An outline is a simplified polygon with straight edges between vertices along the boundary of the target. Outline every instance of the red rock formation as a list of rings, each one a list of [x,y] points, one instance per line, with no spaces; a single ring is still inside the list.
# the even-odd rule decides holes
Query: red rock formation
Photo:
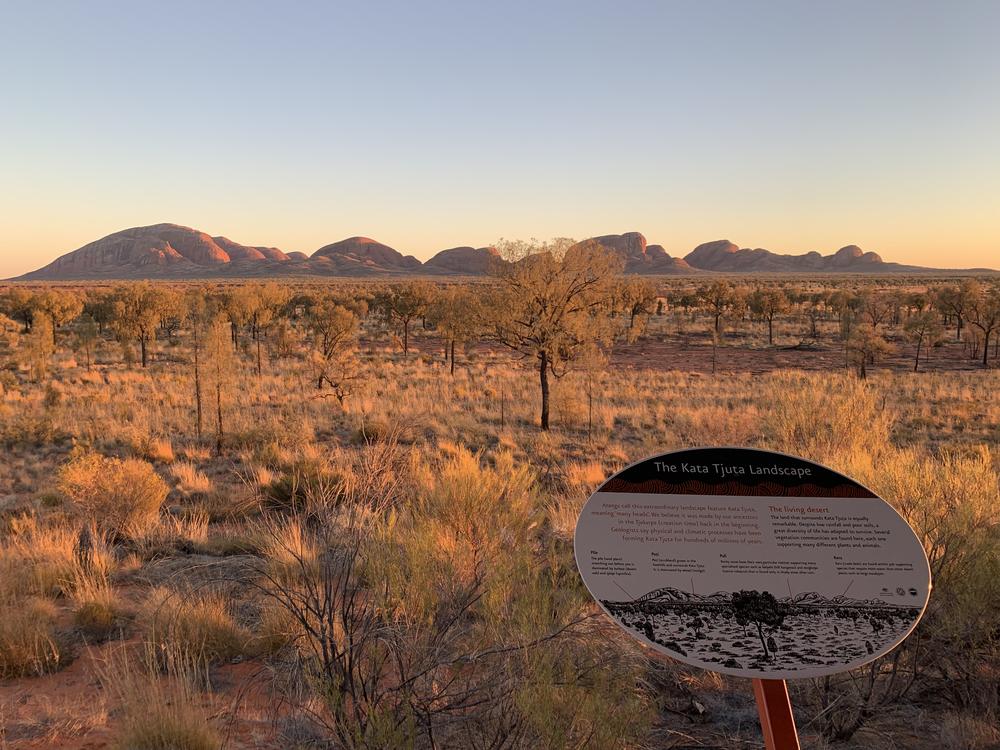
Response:
[[[424,270],[433,273],[466,274],[482,275],[488,273],[501,261],[495,248],[491,247],[474,248],[469,246],[463,246],[440,251],[424,264]]]
[[[412,256],[406,256],[388,246],[366,237],[352,237],[323,247],[313,253],[311,260],[329,260],[338,271],[350,274],[359,274],[383,272],[402,272],[419,270],[423,264]]]

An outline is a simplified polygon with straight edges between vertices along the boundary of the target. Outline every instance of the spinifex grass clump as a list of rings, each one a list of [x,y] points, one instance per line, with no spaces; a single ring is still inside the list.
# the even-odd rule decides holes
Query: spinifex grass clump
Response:
[[[113,652],[100,671],[101,683],[120,707],[119,726],[112,746],[117,750],[217,750],[221,745],[221,736],[212,726],[202,705],[202,692],[208,684],[206,663],[199,655],[189,653],[175,643],[158,647],[154,644],[146,644],[137,650],[121,649]]]

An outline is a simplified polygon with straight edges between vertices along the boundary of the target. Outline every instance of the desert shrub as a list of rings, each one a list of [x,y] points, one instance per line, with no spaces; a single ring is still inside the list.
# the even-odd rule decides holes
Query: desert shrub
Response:
[[[87,453],[73,458],[60,469],[58,479],[60,489],[90,518],[104,531],[129,538],[141,536],[156,524],[160,509],[170,489],[149,463],[141,460],[108,458],[95,453]]]
[[[1000,500],[1000,475],[988,450],[984,447],[963,456],[947,450],[936,459],[913,451],[897,451],[873,468],[865,480],[877,492],[892,503],[922,538],[931,566],[934,590],[920,631],[931,640],[925,642],[922,667],[939,676],[953,700],[959,705],[998,710],[996,687],[984,667],[989,664],[1000,667],[1000,529],[995,522]]]
[[[886,408],[877,391],[855,378],[843,375],[808,376],[801,373],[781,373],[773,376],[775,389],[780,395],[764,415],[764,447],[798,455],[835,467],[849,465],[856,468],[868,458],[876,457],[891,446],[890,438],[894,413]]]
[[[61,662],[62,654],[55,629],[56,610],[51,601],[40,598],[30,598],[25,601],[11,600],[0,604],[0,678],[8,679],[17,677],[38,675],[57,669]]]
[[[220,593],[207,591],[197,592],[180,592],[161,587],[152,590],[142,609],[142,620],[146,627],[148,636],[151,642],[169,644],[208,661],[227,661],[244,653],[249,636],[245,629],[237,625],[229,611],[226,598]]]
[[[42,524],[34,516],[21,516],[10,520],[10,529],[4,546],[0,547],[0,598],[27,595],[56,596],[70,595],[79,587],[91,580],[105,580],[115,565],[114,554],[106,539],[98,534],[87,534],[89,541],[86,553],[80,548],[81,528],[61,523]]]
[[[115,654],[101,671],[101,682],[121,703],[121,729],[112,747],[118,750],[218,750],[222,745],[221,738],[211,725],[205,712],[199,704],[199,689],[206,684],[205,665],[200,659],[172,646],[165,649],[156,649],[148,643],[145,651],[137,656],[124,651]]]
[[[994,520],[1000,494],[997,471],[991,455],[985,448],[963,455],[946,452],[935,458],[917,451],[885,448],[875,461],[860,456],[856,465],[846,467],[848,473],[858,478],[896,507],[922,540],[930,562],[934,587],[926,613],[913,635],[890,654],[848,675],[815,682],[813,695],[821,712],[815,725],[830,740],[848,740],[881,708],[901,702],[915,684],[929,687],[959,710],[991,715],[999,710],[995,671],[1000,665],[1000,532]]]
[[[192,463],[188,461],[180,461],[170,466],[170,473],[177,483],[177,489],[186,495],[201,494],[207,494],[212,488],[211,479],[202,472]]]
[[[37,447],[58,444],[67,438],[67,434],[58,424],[53,412],[22,407],[21,409],[5,409],[0,412],[0,443],[9,448],[17,446],[28,446]]]
[[[260,531],[260,537],[266,541],[262,553],[267,560],[269,575],[276,581],[286,584],[291,584],[303,578],[315,578],[319,572],[320,542],[300,518],[292,518],[282,523],[265,522]]]
[[[105,582],[93,582],[79,587],[73,596],[74,608],[73,613],[74,623],[88,641],[99,641],[107,639],[120,627],[124,611],[112,587]]]

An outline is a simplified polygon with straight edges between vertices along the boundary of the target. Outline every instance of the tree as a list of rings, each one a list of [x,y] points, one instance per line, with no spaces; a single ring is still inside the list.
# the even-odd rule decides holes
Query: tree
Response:
[[[256,373],[259,377],[262,373],[262,340],[267,330],[291,298],[291,292],[287,287],[272,282],[261,285],[254,285],[247,288],[248,301],[246,307],[251,334],[256,350]]]
[[[82,317],[75,333],[73,346],[76,351],[84,353],[86,360],[86,366],[88,370],[92,367],[92,355],[93,349],[99,337],[99,332],[97,322],[88,314],[84,314]]]
[[[248,287],[241,285],[228,288],[221,296],[221,309],[228,318],[230,325],[231,341],[233,348],[240,348],[239,331],[246,326],[249,320],[255,303],[251,292]]]
[[[970,301],[969,320],[982,334],[983,342],[983,353],[982,362],[984,367],[988,367],[988,358],[991,336],[1000,326],[1000,285],[989,287],[980,287]]]
[[[861,313],[870,326],[872,331],[876,331],[880,325],[890,320],[896,305],[895,301],[890,295],[867,291],[861,295]]]
[[[322,391],[324,384],[329,385],[338,401],[342,406],[351,390],[352,383],[358,378],[356,359],[354,355],[358,326],[358,318],[354,313],[333,299],[327,298],[314,305],[309,312],[308,323],[312,338],[312,346],[309,359],[317,389]]]
[[[445,338],[446,355],[450,360],[450,373],[454,375],[456,363],[455,356],[456,343],[467,343],[479,335],[483,327],[484,311],[481,302],[481,296],[473,289],[467,286],[451,286],[440,291],[428,311],[428,318]]]
[[[500,252],[510,263],[496,268],[498,283],[495,299],[490,301],[494,316],[492,334],[499,343],[536,360],[541,396],[540,428],[549,430],[549,376],[561,377],[587,349],[596,346],[610,346],[615,331],[610,318],[613,307],[615,283],[623,268],[621,259],[593,241],[573,244],[571,240],[560,239],[545,243],[516,241],[501,243]]]
[[[779,288],[771,288],[763,289],[757,288],[750,297],[750,310],[761,319],[766,321],[768,326],[768,343],[773,346],[773,323],[776,316],[788,311],[790,307],[789,301],[784,291]]]
[[[904,325],[904,331],[908,339],[916,345],[914,372],[918,371],[922,347],[933,347],[941,341],[944,331],[938,315],[930,311],[922,311],[909,316]]]
[[[771,658],[764,632],[764,627],[774,630],[783,624],[787,609],[768,591],[761,592],[754,590],[742,590],[732,595],[732,605],[735,619],[737,623],[744,627],[751,625],[755,626],[766,660]]]
[[[864,380],[867,376],[867,365],[874,365],[879,357],[894,352],[894,347],[881,336],[877,331],[865,326],[858,326],[851,331],[846,341],[848,362],[857,368],[858,376]]]
[[[851,317],[859,310],[862,303],[862,299],[850,291],[846,290],[838,290],[831,293],[829,297],[828,303],[830,307],[836,314],[838,319],[838,323],[843,324],[845,317]]]
[[[980,290],[979,283],[972,279],[968,279],[957,285],[952,285],[941,288],[935,296],[936,304],[942,312],[955,320],[956,334],[956,341],[961,342],[963,327],[968,309],[971,307],[972,300],[977,296]]]
[[[110,292],[92,291],[87,295],[83,307],[83,312],[91,317],[97,323],[99,335],[103,335],[105,330],[110,324],[114,316],[113,296]]]
[[[53,344],[54,343],[57,329],[78,317],[83,310],[83,302],[80,297],[71,291],[49,289],[35,296],[33,303],[36,311],[44,313],[48,317],[52,327]]]
[[[413,320],[425,316],[434,298],[434,287],[428,283],[421,281],[414,281],[395,285],[375,295],[373,306],[379,315],[389,324],[396,322],[401,326],[403,349],[404,355],[408,354],[409,328]]]
[[[161,290],[146,282],[121,287],[115,291],[113,305],[113,316],[111,326],[119,340],[125,345],[130,341],[137,341],[140,347],[142,368],[148,367],[148,345],[155,339],[156,331],[163,316],[169,312],[167,295]]]
[[[236,369],[236,360],[231,341],[230,321],[221,316],[216,316],[208,325],[205,332],[204,347],[205,368],[209,387],[214,394],[216,418],[216,453],[221,455],[223,447],[224,437],[223,402],[225,393],[229,388]]]
[[[13,287],[6,292],[3,301],[3,308],[9,316],[20,322],[23,327],[22,332],[26,333],[30,330],[33,320],[33,316],[36,309],[35,300],[35,294],[28,289],[20,287]]]
[[[615,289],[615,313],[627,316],[628,324],[624,330],[625,340],[630,343],[636,341],[641,334],[646,320],[656,309],[658,298],[656,285],[651,280],[632,277],[619,281]]]
[[[191,348],[196,410],[196,434],[198,439],[202,439],[203,429],[203,398],[202,375],[206,330],[213,319],[209,311],[209,307],[203,291],[198,287],[186,293],[185,304],[186,319],[191,328]]]
[[[29,369],[33,380],[40,383],[48,374],[55,349],[52,331],[53,327],[48,315],[40,311],[34,313],[30,332],[22,337],[19,349],[21,360]]]
[[[733,286],[729,281],[719,280],[700,287],[697,292],[698,299],[708,310],[713,319],[713,329],[716,337],[721,336],[721,323],[724,316],[731,310],[735,297],[735,291]]]

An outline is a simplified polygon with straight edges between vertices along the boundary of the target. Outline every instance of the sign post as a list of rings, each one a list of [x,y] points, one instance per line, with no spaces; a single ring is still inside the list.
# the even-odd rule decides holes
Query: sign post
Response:
[[[887,503],[858,482],[811,461],[774,452],[739,448],[698,448],[653,456],[623,469],[604,482],[582,508],[574,539],[576,561],[585,585],[606,613],[631,636],[650,648],[689,665],[752,680],[767,750],[798,750],[799,743],[785,680],[824,676],[857,668],[891,651],[910,634],[924,612],[931,591],[930,569],[921,543],[904,519]]]
[[[767,680],[754,678],[753,683],[755,696],[766,750],[799,750],[800,746],[786,683],[784,680]]]

